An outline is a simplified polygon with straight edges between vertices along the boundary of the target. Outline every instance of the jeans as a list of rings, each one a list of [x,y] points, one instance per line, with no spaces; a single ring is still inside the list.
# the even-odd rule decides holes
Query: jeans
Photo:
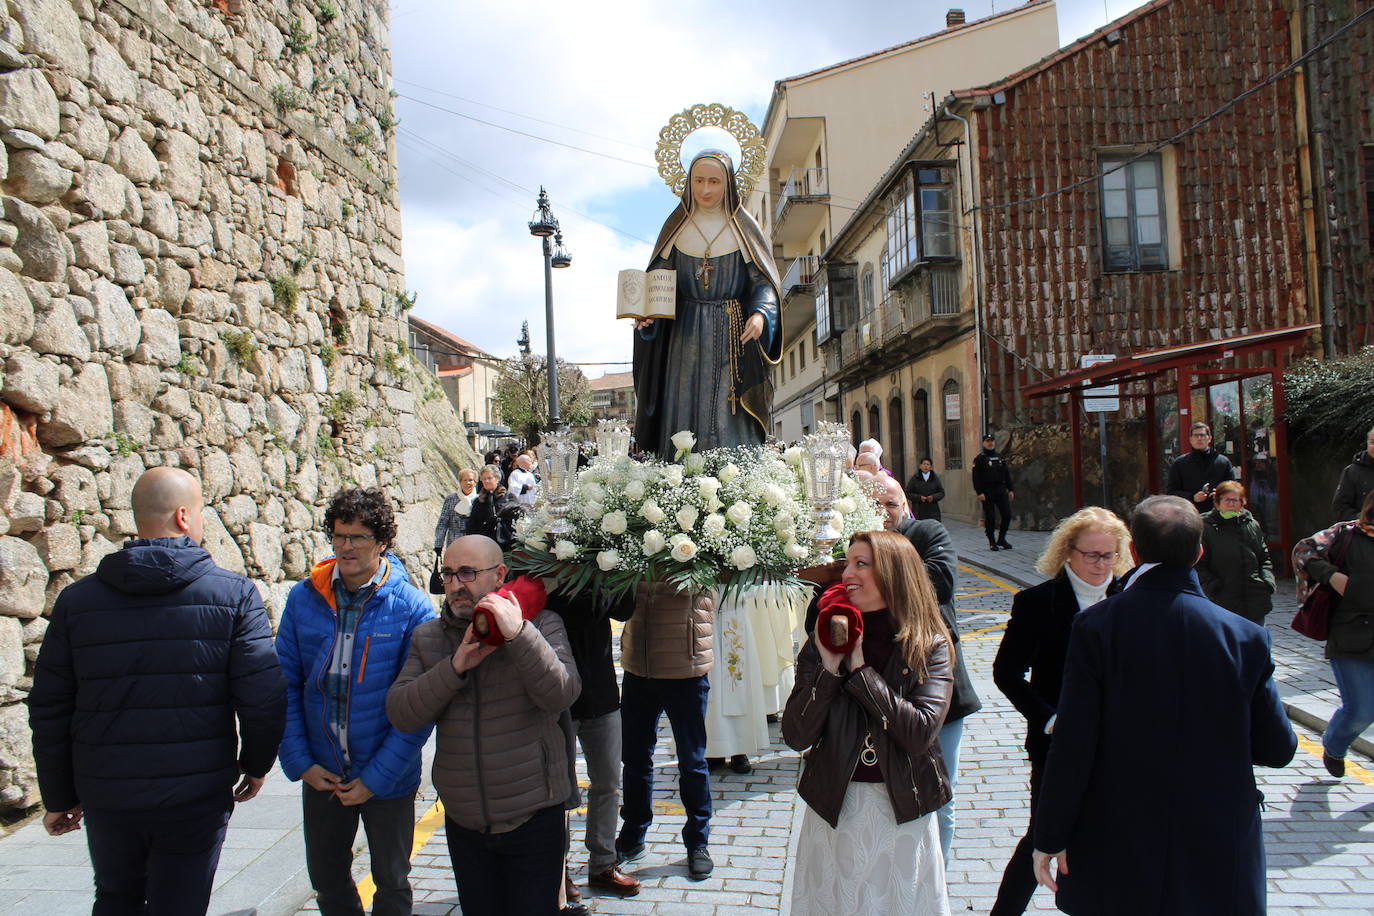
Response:
[[[938,735],[938,740],[942,756],[946,764],[951,795],[950,801],[936,811],[939,836],[944,860],[948,867],[954,828],[954,809],[957,799],[955,795],[957,790],[960,748],[964,727],[964,719],[944,723]]]
[[[318,791],[305,784],[303,790],[304,834],[308,874],[316,894],[320,912],[326,916],[362,916],[364,911],[351,872],[354,840],[360,818],[366,834],[371,862],[371,871],[376,888],[372,910],[373,916],[410,916],[412,909],[412,890],[409,881],[410,857],[414,834],[414,793],[394,799],[371,799],[358,806],[343,806],[332,793]]]
[[[1374,722],[1374,658],[1331,658],[1330,662],[1340,695],[1341,705],[1332,717],[1322,739],[1324,749],[1329,756],[1343,758],[1353,741]]]
[[[1036,815],[1044,772],[1044,764],[1033,760],[1031,764],[1030,787],[1030,815],[1026,832],[1017,845],[1005,868],[994,905],[989,916],[1021,916],[1029,905],[1037,886],[1033,868],[1033,850]]]
[[[709,685],[706,675],[683,679],[648,679],[625,672],[623,680],[621,715],[622,726],[624,803],[622,810],[623,823],[616,847],[624,850],[642,843],[653,818],[653,754],[657,741],[657,729],[661,715],[666,712],[670,722],[678,755],[680,794],[687,818],[681,835],[688,851],[708,844],[712,803],[708,768],[705,760],[706,736],[705,718]]]
[[[621,748],[621,721],[619,710],[601,716],[578,720],[574,724],[586,763],[589,784],[584,842],[589,854],[588,874],[600,874],[617,863],[614,843],[619,803]]]
[[[84,825],[95,881],[93,916],[188,916],[207,913],[213,881],[234,802],[226,791],[224,797],[172,811],[133,812],[84,808]]]
[[[982,504],[985,532],[990,545],[1000,544],[1006,542],[1006,535],[1009,528],[1011,513],[1010,499],[1006,490],[985,493],[985,498]],[[994,540],[994,532],[996,525],[995,514],[1000,514],[1000,527]]]
[[[464,916],[554,916],[559,908],[558,899],[563,880],[567,836],[563,806],[558,804],[538,811],[519,827],[503,833],[480,832],[467,829],[445,817],[446,839]]]

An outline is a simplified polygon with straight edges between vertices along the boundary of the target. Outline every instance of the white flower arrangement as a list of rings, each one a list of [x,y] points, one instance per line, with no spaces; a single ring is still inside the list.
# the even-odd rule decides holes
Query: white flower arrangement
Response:
[[[574,529],[550,544],[546,531],[550,520],[542,506],[520,523],[511,562],[518,570],[558,580],[565,591],[576,593],[590,587],[621,596],[642,581],[666,580],[680,589],[708,590],[725,581],[728,589],[767,581],[794,581],[796,572],[816,561],[811,507],[805,495],[799,454],[792,450],[782,455],[767,447],[741,447],[694,453],[695,437],[684,431],[672,437],[678,460],[637,462],[626,456],[596,458],[577,475],[567,519]],[[847,476],[841,486],[841,549],[851,533],[881,528],[883,517],[875,501]]]

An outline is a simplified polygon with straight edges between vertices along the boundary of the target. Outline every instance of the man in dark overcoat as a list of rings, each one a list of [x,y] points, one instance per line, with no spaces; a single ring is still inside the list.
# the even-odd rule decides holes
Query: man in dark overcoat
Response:
[[[1297,741],[1275,689],[1268,631],[1206,600],[1192,567],[1201,553],[1201,518],[1184,498],[1154,495],[1138,505],[1131,518],[1132,552],[1137,563],[1123,591],[1079,613],[1073,626],[1054,735],[1036,817],[1034,858],[1039,881],[1056,892],[1056,906],[1072,916],[1157,916],[1246,916],[1265,913],[1265,866],[1260,803],[1252,766],[1284,767],[1293,757]]]

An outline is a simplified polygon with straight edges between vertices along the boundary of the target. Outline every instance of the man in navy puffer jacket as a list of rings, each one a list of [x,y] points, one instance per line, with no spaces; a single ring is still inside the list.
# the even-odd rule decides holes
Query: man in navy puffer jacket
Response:
[[[304,834],[308,872],[323,916],[361,916],[363,909],[351,874],[352,846],[360,818],[366,831],[376,891],[373,916],[407,916],[411,913],[410,856],[414,827],[414,800],[421,776],[421,752],[432,726],[405,733],[387,722],[386,693],[406,660],[413,630],[436,615],[431,600],[409,582],[401,560],[387,551],[398,533],[390,500],[378,489],[345,489],[333,496],[324,518],[336,555],[316,564],[310,576],[290,591],[279,626],[277,650],[288,684],[287,725],[281,748],[281,765],[289,779],[303,781]]]
[[[201,487],[192,475],[164,466],[142,474],[131,494],[138,537],[101,561],[95,574],[74,582],[58,596],[36,665],[28,707],[47,831],[55,836],[78,829],[84,816],[96,888],[97,913],[205,914],[233,802],[249,800],[257,793],[276,756],[285,718],[285,685],[272,644],[271,629],[255,585],[243,577],[219,568],[199,545],[203,532]]]

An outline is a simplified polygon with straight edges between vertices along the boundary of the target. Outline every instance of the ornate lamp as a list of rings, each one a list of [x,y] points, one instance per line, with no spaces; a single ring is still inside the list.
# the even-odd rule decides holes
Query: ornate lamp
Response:
[[[531,235],[542,238],[546,238],[558,232],[559,226],[557,219],[552,214],[548,197],[544,188],[542,186],[537,201],[537,208],[528,226]]]
[[[564,246],[561,231],[555,233],[555,249],[551,259],[552,268],[565,268],[570,266],[572,261],[571,255]]]
[[[843,533],[833,525],[835,517],[834,504],[840,497],[842,480],[848,455],[849,434],[845,426],[821,421],[816,432],[805,437],[803,462],[804,478],[815,524],[813,536],[818,564],[833,562],[833,546]]]
[[[540,495],[551,521],[547,530],[550,535],[562,535],[571,533],[573,526],[567,519],[576,476],[578,452],[578,446],[567,430],[558,429],[543,432],[537,450],[541,472]]]

